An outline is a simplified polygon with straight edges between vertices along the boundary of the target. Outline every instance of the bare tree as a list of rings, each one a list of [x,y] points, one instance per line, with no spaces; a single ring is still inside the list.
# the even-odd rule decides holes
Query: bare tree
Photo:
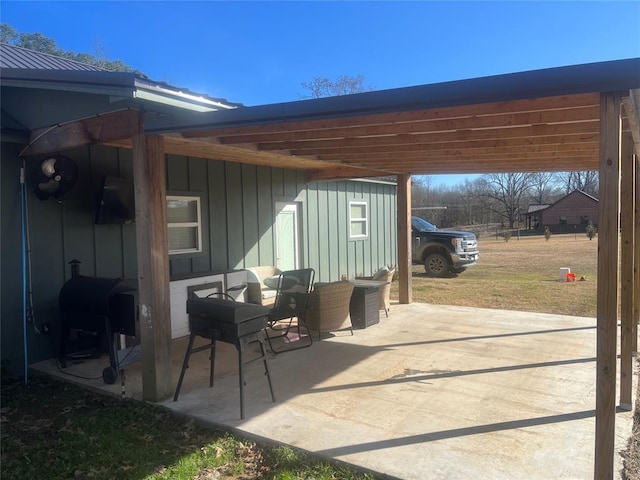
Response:
[[[573,171],[571,172],[565,172],[561,175],[561,179],[563,186],[564,193],[568,194],[576,190],[580,190],[597,198],[599,187],[599,179],[597,171]]]
[[[364,92],[373,90],[373,87],[364,85],[364,75],[359,75],[355,77],[344,75],[333,81],[325,77],[316,77],[310,82],[302,82],[301,86],[311,93],[305,98],[319,98],[324,97],[345,95]]]
[[[534,176],[532,173],[505,173],[503,174],[490,174],[484,175],[479,179],[480,195],[493,201],[487,204],[488,207],[508,221],[509,228],[513,228],[519,216],[519,210],[524,197],[528,194],[532,184]]]
[[[541,204],[545,203],[549,203],[551,194],[553,189],[554,174],[550,172],[537,172],[532,174],[531,186],[530,191],[531,200],[535,203]]]
[[[420,208],[433,206],[432,189],[432,180],[430,176],[424,176],[412,176],[412,187],[411,191],[412,197],[412,206],[415,208]]]

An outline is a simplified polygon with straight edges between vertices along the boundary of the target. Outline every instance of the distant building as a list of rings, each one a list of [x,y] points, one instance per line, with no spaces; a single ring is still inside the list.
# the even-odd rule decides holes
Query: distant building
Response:
[[[528,230],[536,230],[543,231],[547,226],[551,232],[555,233],[584,232],[587,226],[590,222],[597,227],[598,217],[598,199],[580,190],[575,190],[552,204],[530,204],[526,216],[526,222]]]

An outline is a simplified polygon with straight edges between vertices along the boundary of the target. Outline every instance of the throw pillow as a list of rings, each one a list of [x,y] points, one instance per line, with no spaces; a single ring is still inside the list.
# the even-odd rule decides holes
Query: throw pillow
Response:
[[[381,280],[386,279],[387,275],[391,272],[390,271],[386,266],[381,268],[373,275],[372,279],[375,280]]]
[[[271,277],[265,278],[264,283],[266,286],[272,289],[277,289],[278,287],[279,280],[279,276],[273,276]]]

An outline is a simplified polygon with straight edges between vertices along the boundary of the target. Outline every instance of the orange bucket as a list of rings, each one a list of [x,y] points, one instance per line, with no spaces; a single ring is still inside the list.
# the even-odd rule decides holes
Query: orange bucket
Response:
[[[574,273],[567,273],[566,276],[566,281],[569,282],[575,282],[576,280],[576,274]]]

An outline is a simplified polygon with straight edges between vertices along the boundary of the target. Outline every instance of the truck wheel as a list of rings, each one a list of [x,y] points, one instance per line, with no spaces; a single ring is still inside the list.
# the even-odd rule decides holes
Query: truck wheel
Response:
[[[442,254],[438,253],[432,253],[426,257],[424,263],[425,271],[429,276],[438,277],[442,277],[449,273],[450,267],[448,259]]]

